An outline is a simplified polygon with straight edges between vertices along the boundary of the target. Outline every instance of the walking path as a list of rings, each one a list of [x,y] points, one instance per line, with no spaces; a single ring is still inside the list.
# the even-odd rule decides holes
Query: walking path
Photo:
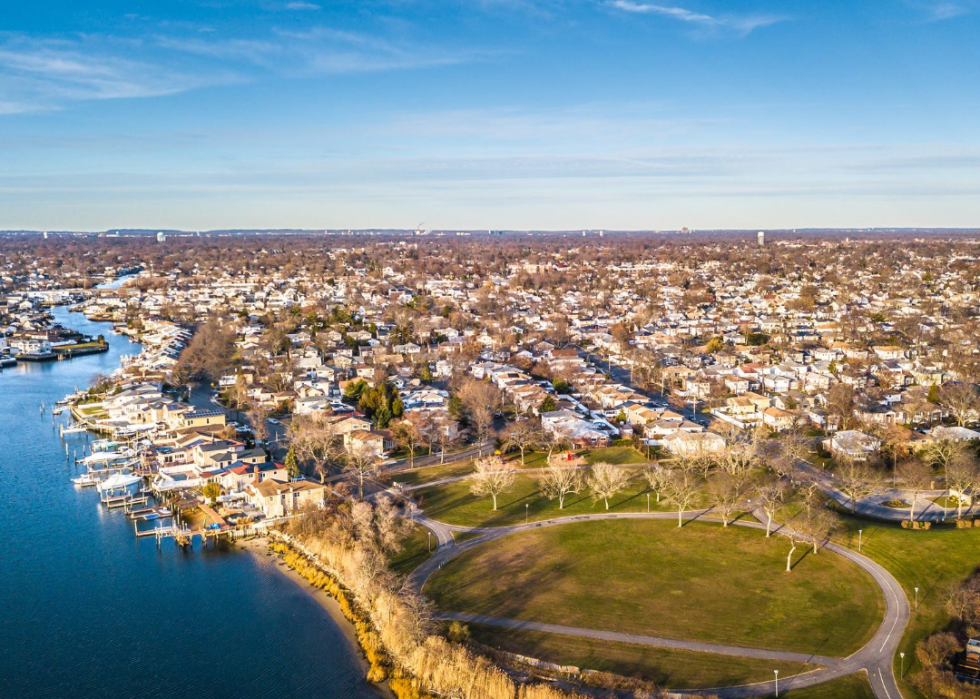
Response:
[[[614,632],[460,614],[453,614],[443,618],[463,618],[480,623],[545,631],[554,633],[668,648],[815,664],[823,667],[781,681],[779,685],[784,691],[816,685],[866,670],[876,697],[880,699],[901,699],[893,669],[893,660],[910,615],[908,600],[898,582],[882,567],[870,559],[845,547],[828,542],[824,548],[851,561],[869,573],[881,589],[886,603],[884,618],[874,636],[865,646],[846,658],[833,658],[761,649],[753,649]],[[563,517],[505,527],[486,529],[451,526],[419,515],[415,520],[436,534],[439,545],[435,553],[409,576],[409,583],[421,590],[427,579],[448,562],[466,551],[494,540],[524,531],[576,522],[621,519],[675,520],[676,512],[602,513]],[[772,694],[777,690],[774,681],[740,686],[678,692],[715,694],[723,699],[735,699]],[[453,538],[453,532],[480,532],[478,537],[456,544]],[[708,517],[710,510],[695,510],[684,514],[684,519],[690,521]],[[739,520],[733,525],[765,530],[760,522]],[[775,533],[786,535],[791,532],[784,524],[774,529]]]

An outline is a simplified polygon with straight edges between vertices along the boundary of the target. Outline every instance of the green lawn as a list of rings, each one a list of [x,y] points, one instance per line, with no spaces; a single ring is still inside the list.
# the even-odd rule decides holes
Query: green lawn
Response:
[[[698,689],[745,684],[772,679],[774,669],[778,669],[785,678],[814,668],[808,665],[757,660],[712,654],[662,649],[624,643],[617,643],[567,636],[473,624],[470,629],[473,638],[484,645],[554,663],[616,674],[644,680],[669,689]]]
[[[525,522],[526,517],[532,521],[579,514],[605,512],[603,501],[594,502],[587,490],[567,498],[564,510],[560,510],[557,500],[549,500],[541,493],[539,476],[519,475],[512,490],[498,497],[498,511],[493,511],[491,497],[477,497],[470,492],[472,481],[466,480],[414,491],[416,499],[427,516],[449,524],[478,527],[503,526]],[[646,511],[648,490],[645,480],[638,476],[633,479],[628,488],[610,500],[610,512]],[[664,501],[658,505],[655,494],[650,495],[651,510],[670,510],[671,506]]]
[[[845,517],[843,529],[834,539],[854,549],[858,549],[858,529],[863,530],[863,552],[891,572],[905,590],[911,606],[914,606],[915,588],[919,588],[919,607],[912,614],[909,626],[900,647],[906,654],[906,679],[919,669],[914,653],[916,644],[925,637],[948,626],[950,618],[945,608],[946,597],[951,588],[969,576],[980,562],[980,529],[956,529],[948,526],[926,530],[905,530],[898,526]],[[906,698],[920,696],[908,683],[900,683]],[[896,675],[899,671],[899,658],[895,657]]]
[[[839,656],[853,652],[869,640],[880,621],[885,606],[879,590],[869,575],[844,559],[825,551],[817,556],[798,549],[793,573],[784,572],[789,543],[781,537],[766,539],[760,531],[695,522],[679,529],[670,521],[622,520],[575,523],[510,536],[473,549],[447,564],[429,580],[425,590],[441,609],[575,626]]]
[[[383,480],[391,483],[396,482],[411,486],[426,482],[464,475],[473,472],[473,461],[460,462],[422,467],[384,476]]]
[[[415,526],[411,533],[400,541],[402,549],[397,553],[389,557],[389,566],[394,572],[405,575],[409,574],[429,558],[432,554],[428,552],[429,544],[428,529],[422,526]],[[432,550],[436,550],[437,542],[433,535],[432,540]]]
[[[593,464],[603,462],[617,465],[626,464],[646,463],[649,459],[631,446],[620,446],[588,450],[584,453],[584,457],[588,464]]]
[[[867,677],[865,673],[861,672],[811,687],[782,692],[782,679],[780,682],[781,690],[779,695],[780,699],[874,699],[874,695]]]

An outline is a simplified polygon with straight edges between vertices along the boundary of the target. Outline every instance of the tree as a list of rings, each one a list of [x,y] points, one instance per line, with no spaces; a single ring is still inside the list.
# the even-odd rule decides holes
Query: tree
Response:
[[[549,500],[557,499],[559,503],[559,510],[563,509],[565,500],[569,495],[580,493],[583,483],[581,470],[574,466],[563,466],[555,464],[548,467],[541,482],[541,490]]]
[[[859,461],[840,453],[836,458],[836,467],[835,472],[838,479],[838,489],[850,500],[852,512],[856,512],[857,501],[873,494],[881,488],[882,476],[880,470],[872,466],[867,461]]]
[[[692,475],[682,470],[670,471],[671,477],[666,490],[667,499],[678,507],[678,527],[683,527],[683,514],[696,500],[699,494],[699,486]]]
[[[605,509],[609,511],[609,500],[626,487],[630,480],[630,474],[623,469],[607,463],[597,463],[592,467],[586,480],[588,486],[596,500],[604,500]]]
[[[743,500],[743,493],[739,483],[733,476],[726,472],[722,472],[715,475],[709,482],[709,489],[714,507],[722,514],[723,527],[727,528],[732,515]]]
[[[542,431],[540,435],[540,445],[548,451],[548,460],[550,461],[555,451],[560,451],[570,445],[571,441],[568,433],[562,426],[554,425],[549,428]]]
[[[209,500],[212,507],[215,506],[217,498],[221,495],[222,490],[220,484],[214,481],[208,481],[203,488],[203,496]]]
[[[431,437],[432,441],[439,446],[440,452],[440,464],[445,463],[445,451],[458,441],[457,421],[449,419],[435,422]]]
[[[479,497],[490,495],[493,502],[493,511],[497,511],[497,503],[499,495],[510,491],[516,482],[516,469],[508,466],[493,458],[477,458],[475,465],[475,472],[472,478],[471,492]]]
[[[840,429],[848,429],[853,422],[854,396],[854,390],[851,385],[844,383],[838,383],[831,388],[827,395],[828,402],[827,408],[830,415],[837,418]]]
[[[769,477],[763,479],[757,487],[756,493],[760,502],[760,506],[767,518],[766,531],[766,537],[769,538],[771,534],[771,525],[776,515],[784,501],[787,487],[781,479],[777,477]]]
[[[643,475],[650,489],[656,493],[658,503],[660,502],[662,493],[668,486],[671,478],[670,471],[656,464],[654,464],[644,470]]]
[[[980,409],[980,395],[977,391],[976,386],[970,383],[960,382],[955,383],[951,382],[944,385],[939,391],[939,398],[938,403],[952,415],[959,426],[964,426],[976,420]]]
[[[256,442],[265,442],[268,438],[270,433],[268,427],[267,421],[268,417],[268,412],[263,406],[254,406],[246,412],[250,425]]]
[[[296,453],[295,445],[290,445],[286,455],[284,465],[291,480],[300,476],[301,472]]]
[[[344,470],[350,480],[357,483],[359,499],[363,500],[364,494],[364,481],[377,474],[378,466],[376,451],[367,446],[361,446],[350,449],[346,455]]]
[[[329,466],[338,461],[343,453],[342,442],[334,424],[318,416],[313,415],[309,416],[303,415],[294,417],[290,424],[289,434],[291,446],[295,448],[297,457],[303,462],[312,463],[314,472],[320,476],[321,484],[325,481]]]
[[[967,491],[975,491],[980,483],[980,466],[974,456],[969,452],[964,450],[956,454],[950,461],[946,470],[946,477],[947,487],[957,492],[957,520],[962,518],[964,495]]]
[[[546,396],[538,407],[538,414],[542,414],[557,411],[558,406],[553,396],[549,395]]]
[[[812,544],[814,554],[818,554],[820,542],[825,541],[839,525],[839,519],[823,503],[818,490],[810,490],[804,498],[803,508],[793,523],[798,532]]]
[[[410,468],[414,469],[415,465],[415,451],[423,439],[423,433],[415,423],[409,419],[404,419],[396,421],[392,424],[391,429],[393,435],[397,443],[409,452]]]
[[[458,395],[466,412],[467,417],[475,432],[478,445],[478,451],[482,456],[482,448],[489,441],[493,431],[493,420],[495,415],[501,408],[501,394],[495,386],[487,382],[469,379],[459,388]]]
[[[542,440],[538,425],[530,420],[520,420],[509,425],[503,433],[504,438],[503,447],[506,450],[511,448],[515,448],[519,450],[521,455],[521,464],[525,465],[525,454],[526,450],[531,449]]]
[[[911,494],[910,503],[910,521],[914,521],[915,504],[920,493],[928,488],[932,477],[932,471],[928,465],[918,459],[908,459],[901,462],[896,466],[895,473],[896,477]]]

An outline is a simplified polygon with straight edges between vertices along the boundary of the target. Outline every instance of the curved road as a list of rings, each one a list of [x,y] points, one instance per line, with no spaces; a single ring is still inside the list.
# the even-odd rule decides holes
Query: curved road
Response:
[[[660,647],[810,663],[824,666],[819,669],[784,679],[780,684],[783,690],[796,689],[816,685],[866,669],[876,697],[880,699],[901,699],[893,670],[893,660],[910,614],[908,601],[899,583],[882,567],[870,559],[847,548],[829,542],[823,547],[848,559],[869,573],[882,590],[886,605],[884,618],[874,636],[864,647],[844,659],[750,648],[743,648],[690,641],[683,641],[505,619],[458,614],[445,616],[494,625],[529,629]],[[421,516],[414,519],[434,532],[439,543],[436,553],[409,575],[409,582],[419,590],[434,572],[461,553],[493,540],[524,531],[576,522],[616,519],[674,519],[678,515],[673,512],[650,513],[604,513],[563,517],[511,526],[486,529],[452,526]],[[678,693],[710,693],[726,699],[738,699],[775,693],[775,681],[748,685],[697,690],[683,690]],[[456,544],[453,537],[453,532],[482,532],[481,536]],[[689,521],[705,517],[710,510],[697,510],[686,513],[684,518]],[[765,530],[765,526],[759,522],[739,520],[734,525]],[[775,532],[786,534],[790,531],[784,525]]]

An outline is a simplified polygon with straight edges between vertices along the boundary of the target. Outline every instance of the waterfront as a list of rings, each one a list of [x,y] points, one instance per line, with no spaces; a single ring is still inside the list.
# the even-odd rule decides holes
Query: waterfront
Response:
[[[106,512],[93,490],[77,490],[68,479],[72,474],[49,412],[41,417],[39,407],[43,401],[49,407],[76,387],[86,386],[93,375],[115,370],[121,355],[138,353],[139,346],[109,332],[109,324],[88,322],[82,315],[56,309],[55,318],[67,326],[94,336],[104,332],[110,341],[109,353],[44,364],[21,364],[0,372],[0,590],[6,608],[0,618],[0,697],[169,697],[187,694],[209,697],[276,696],[369,697],[377,695],[365,682],[357,656],[327,612],[306,591],[275,569],[274,559],[225,546],[181,551],[168,541],[159,551],[151,538],[136,542],[131,524],[121,512]],[[72,435],[70,444],[84,446],[85,435]]]

